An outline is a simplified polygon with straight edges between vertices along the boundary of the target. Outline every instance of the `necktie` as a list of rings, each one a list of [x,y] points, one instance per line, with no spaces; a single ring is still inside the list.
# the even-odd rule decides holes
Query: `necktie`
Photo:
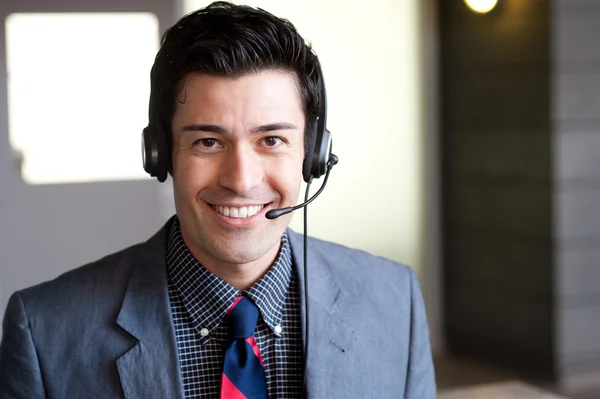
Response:
[[[255,304],[247,297],[239,296],[227,312],[226,319],[229,323],[229,344],[225,353],[224,363],[221,386],[221,399],[267,399],[267,391],[265,374],[263,362],[253,335],[257,322],[259,311]]]

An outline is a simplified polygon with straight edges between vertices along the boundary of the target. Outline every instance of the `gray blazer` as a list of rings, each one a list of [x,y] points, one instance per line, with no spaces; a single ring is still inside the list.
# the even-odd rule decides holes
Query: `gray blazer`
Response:
[[[167,231],[166,226],[146,243],[139,244],[67,273],[54,280],[14,293],[9,300],[4,320],[2,342],[0,346],[0,398],[184,398],[168,296],[165,254]],[[417,278],[410,268],[360,251],[310,238],[308,249],[310,331],[307,376],[307,398],[383,398],[434,399],[436,392],[425,310]],[[304,298],[302,235],[288,231],[295,265]]]

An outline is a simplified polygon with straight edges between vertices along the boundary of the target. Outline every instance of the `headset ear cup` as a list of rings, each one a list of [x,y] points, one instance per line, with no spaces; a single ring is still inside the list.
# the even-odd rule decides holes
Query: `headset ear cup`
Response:
[[[311,138],[311,143],[312,152],[308,153],[304,160],[303,169],[303,177],[305,182],[309,181],[311,177],[317,179],[323,176],[327,171],[327,167],[332,151],[332,137],[330,132],[325,127],[322,132],[314,131],[314,132]],[[314,123],[316,128],[320,127],[318,123]]]
[[[156,176],[159,182],[163,182],[166,180],[169,170],[171,156],[170,151],[170,147],[167,140],[170,140],[170,136],[167,136],[168,133],[159,126],[157,126],[155,130],[157,139],[158,147],[158,159]]]
[[[330,132],[326,128],[318,139],[317,144],[313,157],[313,163],[311,169],[311,173],[314,178],[319,178],[327,173],[327,164],[330,158],[332,150],[332,137]]]
[[[142,154],[144,170],[152,176],[157,178],[161,182],[165,182],[167,175],[170,156],[166,142],[166,138],[164,133],[154,125],[149,125],[143,130],[142,137]]]
[[[155,135],[151,126],[147,126],[142,133],[142,151],[143,169],[151,176],[155,178],[158,161],[158,155],[157,144],[155,139]]]
[[[323,133],[321,143],[319,147],[319,151],[317,171],[314,173],[317,174],[318,172],[319,178],[327,173],[328,166],[332,153],[332,136],[329,130],[325,129]]]
[[[314,155],[316,151],[316,147],[318,132],[317,133],[318,125],[317,121],[314,121],[311,130],[311,134],[309,138],[309,143],[305,150],[305,157],[303,163],[303,178],[305,182],[309,182],[311,178],[312,174],[312,168]]]

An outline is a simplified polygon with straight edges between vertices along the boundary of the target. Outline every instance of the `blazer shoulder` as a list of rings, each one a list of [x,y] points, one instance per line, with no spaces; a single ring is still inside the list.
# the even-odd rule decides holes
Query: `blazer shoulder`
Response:
[[[19,291],[24,301],[37,298],[65,297],[71,300],[79,295],[93,298],[94,294],[106,296],[115,291],[122,291],[127,282],[133,266],[141,262],[146,263],[150,262],[155,263],[159,256],[164,254],[166,245],[166,237],[170,221],[147,241],[133,245],[66,272],[53,279]]]
[[[312,237],[308,238],[308,250],[312,258],[321,267],[326,267],[345,287],[353,287],[360,291],[384,288],[388,287],[397,292],[410,292],[413,284],[418,283],[418,279],[414,270],[409,266],[384,257],[372,254],[366,251]],[[302,251],[302,234],[291,231],[289,235],[297,250]]]
[[[21,290],[12,295],[19,295],[28,314],[33,315],[47,313],[43,310],[54,309],[58,311],[73,310],[80,307],[92,304],[117,302],[122,299],[118,293],[124,292],[131,268],[134,263],[132,258],[140,248],[142,244],[136,244],[66,272],[51,280]]]

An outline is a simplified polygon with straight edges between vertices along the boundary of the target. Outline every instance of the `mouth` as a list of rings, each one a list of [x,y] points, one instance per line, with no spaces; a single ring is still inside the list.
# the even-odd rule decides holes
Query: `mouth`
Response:
[[[266,205],[257,205],[237,207],[216,205],[211,204],[212,208],[217,212],[223,216],[235,219],[247,219],[252,217],[260,212]]]

